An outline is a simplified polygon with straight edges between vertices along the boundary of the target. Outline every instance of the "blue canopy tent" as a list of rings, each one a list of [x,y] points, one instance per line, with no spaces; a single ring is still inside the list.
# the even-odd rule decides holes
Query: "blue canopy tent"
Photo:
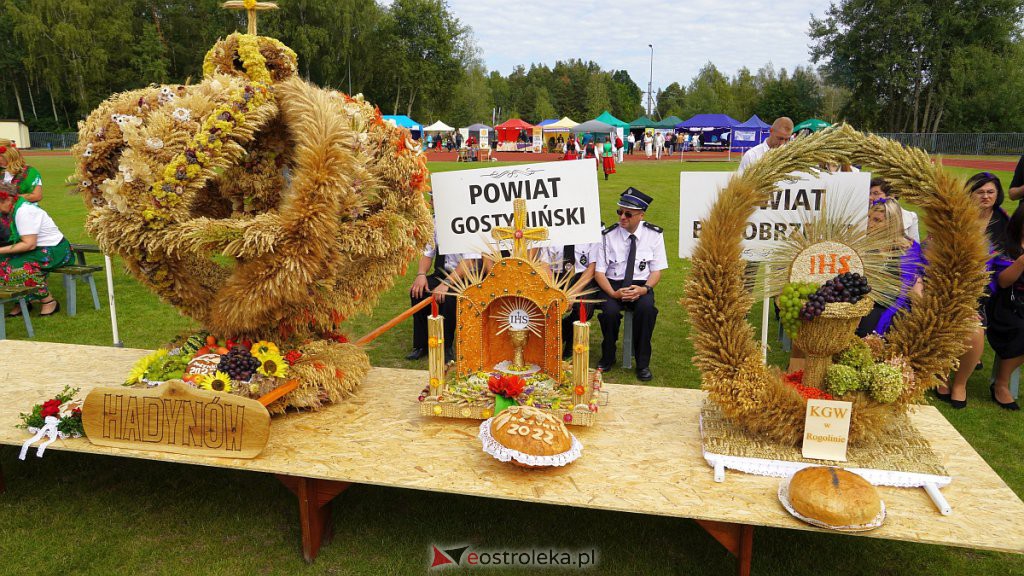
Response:
[[[740,123],[726,114],[698,114],[674,126],[677,133],[684,133],[688,138],[690,143],[690,149],[724,151],[732,152],[729,144],[732,136],[732,129]],[[684,157],[681,153],[680,160]]]
[[[770,125],[764,122],[755,114],[751,118],[744,122],[733,127],[733,134],[730,142],[733,150],[741,152],[758,145],[764,141],[769,135]]]
[[[545,119],[540,122],[535,125],[535,126],[539,126],[541,127],[558,122],[558,119]]]
[[[386,121],[390,121],[400,127],[408,129],[411,133],[414,139],[420,139],[422,132],[422,125],[405,115],[383,115],[382,118]]]

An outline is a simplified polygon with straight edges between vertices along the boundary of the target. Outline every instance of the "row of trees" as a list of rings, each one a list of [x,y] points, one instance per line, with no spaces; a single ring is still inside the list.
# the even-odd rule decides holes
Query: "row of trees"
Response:
[[[727,114],[742,122],[755,113],[768,123],[780,116],[790,116],[797,122],[815,116],[833,122],[843,119],[844,108],[849,101],[849,91],[824,82],[820,76],[810,68],[798,67],[790,74],[784,68],[777,72],[770,63],[753,74],[745,67],[730,79],[717,69],[713,63],[707,63],[687,87],[674,82],[658,93],[657,112],[663,118],[674,114],[684,119],[698,113],[714,112]]]
[[[639,111],[640,90],[624,71],[606,72],[592,62],[575,61],[517,69],[507,77],[485,70],[469,29],[452,14],[443,0],[395,0],[385,5],[372,0],[287,0],[275,11],[259,13],[259,32],[282,40],[299,54],[300,74],[315,83],[352,93],[362,93],[385,112],[427,119],[441,118],[460,125],[491,120],[493,110],[500,109],[502,117],[547,118],[560,114],[591,117],[605,109],[633,118]],[[220,9],[221,0],[0,0],[0,117],[25,118],[33,130],[69,130],[109,94],[153,83],[183,83],[200,79],[203,56],[218,38],[233,30],[245,28],[244,14]]]
[[[810,18],[811,59],[821,67],[776,70],[769,64],[754,72],[744,67],[730,78],[709,62],[690,82],[673,82],[658,93],[656,117],[721,111],[743,121],[754,112],[767,121],[779,116],[850,121],[859,127],[881,131],[1024,131],[1024,42],[1021,37],[1024,0],[839,0],[819,18]],[[285,0],[278,10],[259,14],[259,33],[279,38],[299,54],[300,74],[314,83],[364,95],[387,113],[403,113],[428,122],[440,118],[457,125],[519,117],[532,121],[567,116],[583,121],[607,110],[627,122],[643,113],[641,90],[624,70],[604,70],[597,63],[578,60],[517,67],[507,76],[485,68],[470,30],[453,15],[444,0]],[[150,83],[183,83],[200,79],[203,55],[216,39],[245,26],[244,14],[220,9],[221,0],[0,0],[0,118],[24,117],[33,130],[69,130],[108,95]]]

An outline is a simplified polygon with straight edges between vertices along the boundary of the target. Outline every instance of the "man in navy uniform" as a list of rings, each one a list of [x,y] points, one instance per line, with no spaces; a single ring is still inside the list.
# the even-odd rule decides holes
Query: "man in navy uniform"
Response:
[[[444,316],[444,330],[445,362],[454,360],[453,346],[455,338],[457,304],[455,295],[448,294],[449,286],[442,281],[449,276],[459,277],[467,273],[469,266],[476,265],[480,254],[452,254],[442,255],[437,252],[436,235],[434,242],[426,246],[418,263],[417,275],[410,289],[410,305],[418,304],[428,293],[433,293],[434,298],[438,301],[440,315]],[[413,347],[405,359],[415,360],[427,355],[427,343],[428,338],[427,321],[431,308],[428,306],[415,313],[413,320]],[[433,271],[428,275],[428,271],[433,263]]]
[[[651,340],[658,312],[654,298],[654,288],[660,280],[661,271],[668,267],[663,235],[663,229],[643,220],[646,211],[653,201],[651,197],[631,187],[622,193],[618,202],[618,223],[606,228],[596,264],[595,280],[605,297],[599,318],[603,334],[602,353],[598,368],[606,371],[614,365],[619,327],[623,309],[633,310],[633,341],[637,379],[644,381],[653,379],[649,366],[651,355]]]

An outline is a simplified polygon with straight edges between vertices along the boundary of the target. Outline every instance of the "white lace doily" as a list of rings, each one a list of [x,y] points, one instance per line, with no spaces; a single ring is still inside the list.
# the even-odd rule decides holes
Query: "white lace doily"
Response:
[[[515,461],[526,465],[539,467],[564,466],[572,462],[580,457],[583,447],[576,437],[570,433],[571,440],[572,440],[570,449],[562,453],[548,456],[538,456],[526,454],[506,447],[493,438],[490,432],[490,425],[493,419],[492,417],[481,422],[478,436],[481,440],[484,452],[503,462]]]
[[[779,487],[778,494],[779,499],[787,511],[795,517],[809,524],[823,528],[846,532],[857,532],[868,531],[880,527],[883,523],[886,516],[886,509],[884,501],[880,500],[880,511],[876,517],[866,524],[849,526],[833,526],[812,518],[807,517],[802,515],[794,509],[789,500],[789,487],[792,476],[782,480]]]

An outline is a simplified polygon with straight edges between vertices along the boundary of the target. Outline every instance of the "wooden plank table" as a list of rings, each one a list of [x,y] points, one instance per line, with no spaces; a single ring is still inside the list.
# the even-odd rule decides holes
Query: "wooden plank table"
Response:
[[[49,449],[54,449],[273,473],[299,497],[304,556],[310,561],[317,555],[322,538],[331,536],[330,501],[352,483],[366,484],[652,515],[693,518],[737,556],[739,574],[749,574],[754,526],[817,530],[792,518],[776,499],[779,480],[731,472],[724,483],[717,483],[702,456],[698,422],[702,391],[607,384],[610,404],[602,408],[596,427],[572,429],[584,445],[584,457],[565,468],[527,471],[498,461],[483,453],[477,436],[478,421],[425,418],[419,415],[416,397],[426,381],[425,371],[374,368],[354,398],[314,413],[292,414],[273,419],[269,443],[261,456],[251,460],[212,458],[94,446],[85,439],[57,441]],[[955,511],[942,517],[922,489],[880,488],[889,515],[884,526],[862,536],[1018,553],[1024,552],[1024,504],[937,410],[927,405],[911,416],[915,424],[930,441],[955,481],[942,491]],[[54,395],[66,384],[81,387],[83,395],[94,386],[117,385],[135,361],[147,352],[140,350],[3,340],[0,344],[0,358],[47,358],[45,370],[28,362],[4,362],[0,374],[0,444],[21,445],[29,436],[17,427],[18,413]]]

